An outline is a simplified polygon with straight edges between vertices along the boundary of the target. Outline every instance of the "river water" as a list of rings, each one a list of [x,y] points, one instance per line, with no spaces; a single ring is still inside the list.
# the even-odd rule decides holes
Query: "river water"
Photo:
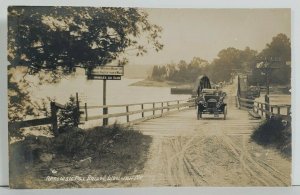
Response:
[[[67,79],[62,79],[58,84],[45,84],[41,86],[32,87],[31,90],[32,99],[38,101],[43,98],[49,97],[59,103],[64,104],[66,103],[71,95],[75,96],[76,92],[78,93],[81,106],[87,103],[88,106],[103,105],[103,80],[87,80],[85,75],[81,71],[74,76]],[[107,105],[130,104],[148,102],[154,102],[174,100],[186,100],[192,96],[190,95],[180,95],[182,94],[175,95],[170,93],[170,87],[154,87],[132,86],[129,85],[142,79],[131,79],[122,77],[122,80],[107,80],[106,103]],[[88,115],[91,116],[102,115],[102,109],[92,109],[88,111]],[[123,107],[124,108],[110,108],[109,113],[125,112],[127,108]],[[116,121],[121,122],[125,121],[127,117],[118,117],[120,118],[109,119],[110,124]],[[94,126],[93,124],[99,125],[100,118],[96,123],[91,121],[85,122],[88,127]],[[141,106],[131,106],[130,111],[141,109]],[[136,119],[141,117],[137,115],[130,116],[130,120]],[[144,109],[152,107],[150,104],[145,106]],[[145,116],[152,114],[153,113],[146,113]],[[85,115],[81,116],[85,118]]]

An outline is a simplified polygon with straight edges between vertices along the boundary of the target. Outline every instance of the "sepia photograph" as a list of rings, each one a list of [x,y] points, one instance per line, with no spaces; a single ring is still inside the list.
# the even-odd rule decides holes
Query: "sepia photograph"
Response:
[[[9,187],[16,189],[73,188],[167,187],[206,187],[291,186],[292,149],[291,74],[291,10],[286,8],[241,8],[237,9],[197,8],[82,7],[64,6],[10,6],[7,11],[8,31],[7,65],[9,168]]]

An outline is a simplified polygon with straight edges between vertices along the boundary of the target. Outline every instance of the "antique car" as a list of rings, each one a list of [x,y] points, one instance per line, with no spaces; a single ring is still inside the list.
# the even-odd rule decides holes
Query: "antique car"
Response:
[[[197,113],[197,118],[198,120],[201,119],[203,114],[213,114],[215,118],[216,117],[219,117],[220,113],[221,115],[222,113],[224,121],[226,119],[227,111],[227,105],[224,101],[225,97],[226,97],[226,93],[216,89],[203,89],[197,98],[197,108],[198,106]]]

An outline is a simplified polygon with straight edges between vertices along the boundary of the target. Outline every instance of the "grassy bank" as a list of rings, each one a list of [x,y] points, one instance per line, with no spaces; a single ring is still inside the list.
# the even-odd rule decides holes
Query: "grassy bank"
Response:
[[[275,117],[268,120],[266,120],[256,128],[252,135],[251,134],[251,139],[257,143],[264,146],[275,148],[280,151],[283,155],[287,157],[291,157],[291,125],[290,121],[286,121],[284,120],[280,117]]]
[[[70,177],[87,178],[90,176],[95,177],[111,177],[120,178],[130,176],[139,175],[143,169],[149,147],[152,140],[150,136],[146,136],[139,132],[131,129],[116,125],[112,127],[98,127],[87,130],[83,130],[74,128],[62,134],[56,138],[34,137],[27,137],[25,140],[12,144],[10,148],[10,186],[16,188],[49,188],[84,187],[100,187],[123,186],[131,186],[135,181],[123,181],[116,179],[113,181],[82,181],[78,180],[72,181],[47,181],[47,177]]]
[[[139,81],[132,84],[129,86],[136,86],[153,87],[167,87],[184,86],[188,86],[192,85],[188,83],[183,83],[171,81],[157,81],[146,79],[145,80]]]

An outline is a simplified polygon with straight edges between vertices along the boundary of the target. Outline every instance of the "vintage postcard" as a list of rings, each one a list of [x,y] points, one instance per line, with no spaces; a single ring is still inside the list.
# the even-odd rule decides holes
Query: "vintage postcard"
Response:
[[[290,9],[194,9],[83,7],[10,6],[8,10],[8,78],[9,184],[11,188],[90,188],[113,187],[152,187],[171,186],[175,187],[226,186],[291,186],[291,14]]]

